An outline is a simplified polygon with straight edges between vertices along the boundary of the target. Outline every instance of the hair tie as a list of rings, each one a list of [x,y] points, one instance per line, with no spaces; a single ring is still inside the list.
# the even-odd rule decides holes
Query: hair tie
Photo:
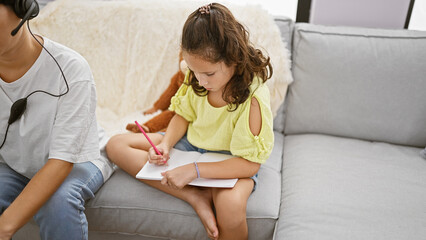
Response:
[[[200,13],[203,14],[210,14],[210,12],[212,4],[211,3],[200,7],[199,10]]]

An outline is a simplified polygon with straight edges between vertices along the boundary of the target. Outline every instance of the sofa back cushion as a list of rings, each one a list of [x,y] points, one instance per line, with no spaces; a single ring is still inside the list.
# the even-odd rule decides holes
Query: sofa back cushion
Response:
[[[389,30],[317,26],[309,24],[296,24],[293,42],[293,73],[294,81],[289,90],[288,96],[285,134],[317,133],[414,146],[426,146],[426,32],[402,30]]]
[[[275,16],[274,20],[280,31],[281,37],[281,38],[287,49],[291,52],[293,31],[294,29],[294,22],[291,18],[283,16]],[[284,132],[285,120],[285,105],[283,102],[279,108],[278,107],[277,113],[274,119],[274,130],[279,132],[282,133]]]

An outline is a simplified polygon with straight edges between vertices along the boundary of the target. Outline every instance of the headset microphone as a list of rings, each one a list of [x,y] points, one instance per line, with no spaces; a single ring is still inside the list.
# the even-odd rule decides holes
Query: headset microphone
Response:
[[[12,36],[15,36],[16,34],[22,26],[26,21],[33,18],[37,16],[39,12],[39,7],[37,2],[36,1],[32,1],[30,6],[28,10],[26,12],[24,16],[23,16],[21,21],[18,25],[11,33]]]

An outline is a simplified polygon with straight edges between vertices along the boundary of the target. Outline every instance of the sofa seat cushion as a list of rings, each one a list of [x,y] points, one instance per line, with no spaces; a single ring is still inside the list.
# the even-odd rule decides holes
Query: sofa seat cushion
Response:
[[[204,228],[197,215],[190,205],[183,201],[173,197],[136,180],[121,170],[117,170],[97,193],[95,198],[88,202],[85,210],[89,223],[89,232],[118,233],[136,235],[147,237],[152,237],[172,239],[208,239]],[[281,193],[281,164],[284,136],[279,133],[275,133],[275,145],[271,156],[259,171],[259,181],[256,189],[249,198],[247,209],[247,215],[250,239],[271,239],[278,218]]]
[[[296,240],[318,239],[336,240],[365,239],[384,240],[399,239],[425,239],[426,233],[426,162],[419,154],[419,148],[401,146],[378,142],[373,142],[322,135],[307,134],[285,136],[285,143],[283,169],[283,195],[278,234],[277,239]]]

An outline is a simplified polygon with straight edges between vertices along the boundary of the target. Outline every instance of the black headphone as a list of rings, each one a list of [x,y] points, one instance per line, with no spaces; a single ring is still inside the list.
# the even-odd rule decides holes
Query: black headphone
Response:
[[[40,92],[47,94],[53,97],[61,97],[69,92],[69,87],[66,78],[62,69],[57,61],[53,56],[34,35],[31,31],[28,20],[30,20],[37,16],[39,12],[39,6],[36,0],[15,0],[15,3],[12,8],[15,13],[18,17],[22,19],[18,25],[11,33],[12,36],[15,36],[24,23],[27,22],[28,29],[33,38],[37,41],[46,52],[50,55],[57,65],[64,79],[67,89],[64,93],[58,94],[54,94],[47,92],[43,90],[36,90],[32,92],[24,98],[19,99],[12,104],[9,118],[8,123],[4,139],[0,146],[0,150],[5,143],[8,131],[10,125],[21,117],[26,110],[27,102],[28,97],[35,93]]]
[[[18,17],[22,19],[20,23],[18,25],[11,33],[12,36],[16,35],[16,34],[22,26],[27,20],[31,20],[39,14],[39,5],[36,0],[15,0],[15,3],[12,8],[15,13]]]

